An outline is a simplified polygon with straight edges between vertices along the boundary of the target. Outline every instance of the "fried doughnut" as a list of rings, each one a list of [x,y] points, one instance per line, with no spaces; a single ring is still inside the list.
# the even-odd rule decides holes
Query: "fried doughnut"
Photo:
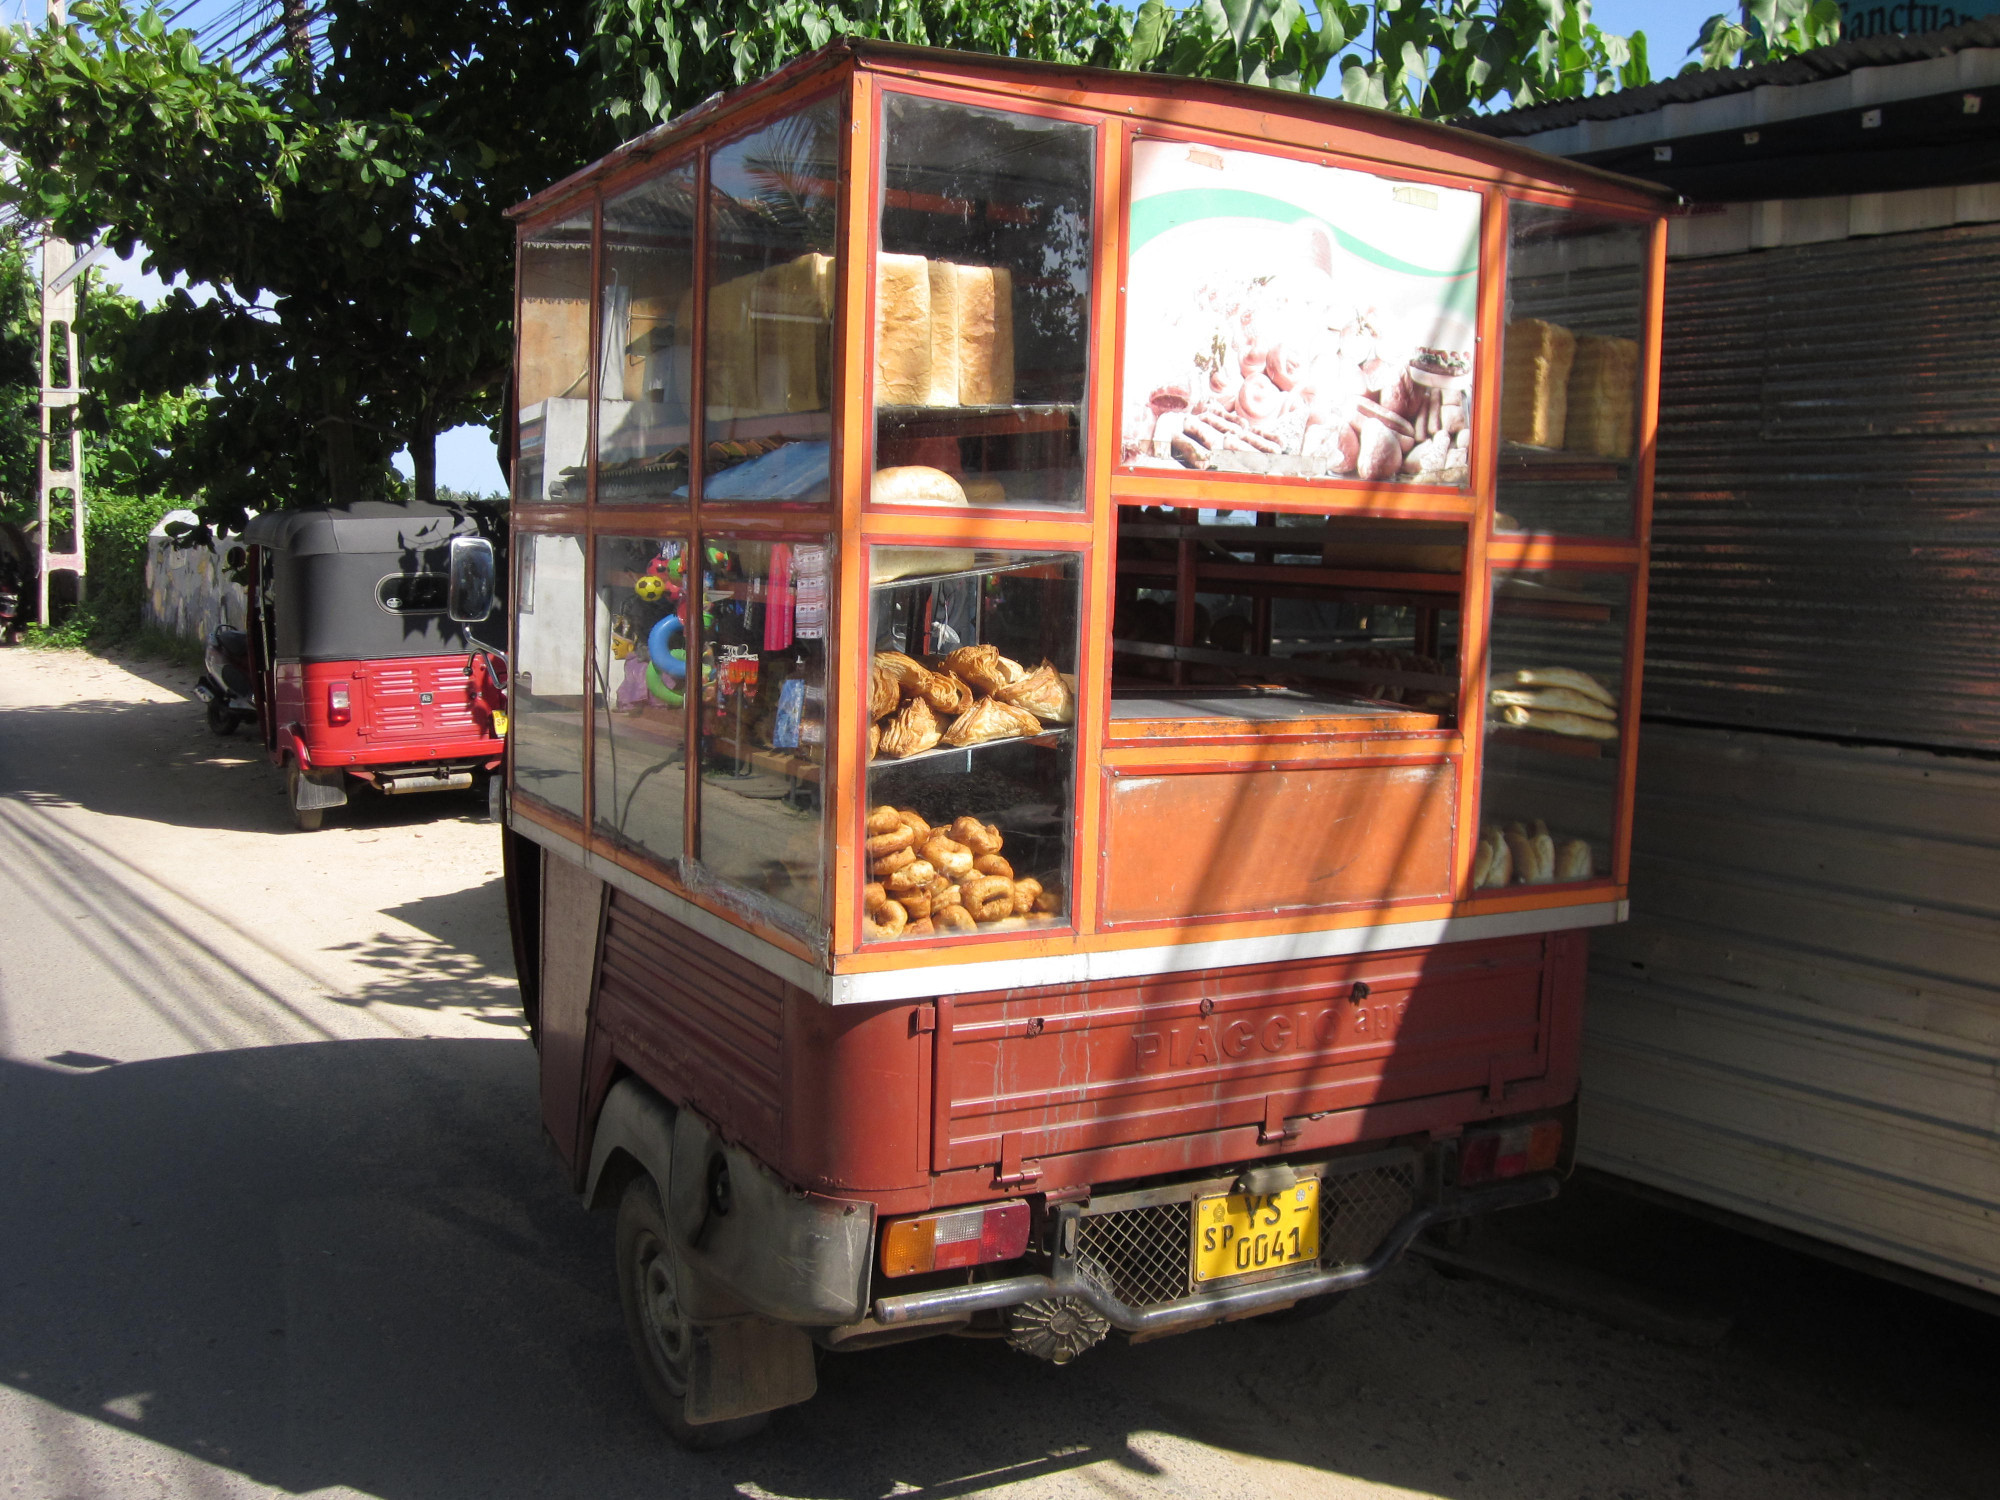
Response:
[[[912,921],[928,918],[933,914],[933,900],[926,891],[909,891],[898,894],[897,901],[904,906],[908,915]]]
[[[917,843],[921,843],[930,836],[932,828],[914,809],[895,809],[898,820],[912,829]]]
[[[977,877],[962,883],[960,888],[964,905],[980,923],[989,923],[1013,914],[1013,882],[1000,877]]]
[[[1011,863],[999,854],[984,854],[975,858],[973,868],[978,874],[1013,879],[1014,873]]]
[[[870,811],[865,822],[865,832],[871,836],[888,833],[900,826],[903,815],[895,808],[885,804]]]
[[[933,908],[933,923],[938,930],[947,932],[960,931],[973,931],[977,929],[977,922],[961,903]]]
[[[864,938],[870,940],[893,939],[901,936],[907,925],[907,913],[904,907],[895,900],[885,900],[880,907],[864,913],[863,920]]]
[[[923,860],[916,860],[888,874],[885,881],[886,888],[891,896],[899,898],[905,892],[924,891],[935,877],[935,868]]]
[[[1025,915],[1033,910],[1037,901],[1043,893],[1043,889],[1038,879],[1026,878],[1015,882],[1013,889],[1013,899],[1012,910],[1015,915]]]
[[[908,937],[915,937],[931,935],[936,930],[930,918],[926,917],[921,919],[912,920],[905,929],[903,936]]]
[[[906,847],[875,860],[871,867],[871,873],[878,879],[884,879],[892,873],[916,861],[916,855],[913,849]]]
[[[950,837],[969,848],[975,856],[999,853],[1003,846],[1003,839],[996,826],[989,824],[982,824],[970,816],[961,816],[950,826]]]
[[[875,834],[867,838],[864,846],[870,857],[878,859],[899,851],[911,848],[916,842],[914,831],[907,826],[899,823],[888,831]]]
[[[863,896],[864,910],[873,911],[881,907],[888,898],[885,888],[880,882],[870,882],[864,885]]]
[[[1063,898],[1060,888],[1051,887],[1043,889],[1035,901],[1034,910],[1039,914],[1060,915],[1063,909]]]
[[[966,846],[943,834],[935,834],[922,846],[921,855],[946,875],[955,879],[970,875],[974,868],[974,857]]]

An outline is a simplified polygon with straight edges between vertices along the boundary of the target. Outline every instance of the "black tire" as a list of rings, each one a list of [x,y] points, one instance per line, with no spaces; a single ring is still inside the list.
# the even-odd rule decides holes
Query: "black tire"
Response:
[[[208,727],[213,734],[219,737],[227,737],[232,736],[238,725],[238,716],[232,712],[223,704],[211,702],[206,705],[206,716]]]
[[[297,807],[297,792],[300,775],[296,761],[286,762],[286,796],[292,807],[292,814],[296,829],[303,832],[319,831],[323,827],[325,809],[304,810]]]
[[[676,1300],[679,1270],[653,1179],[641,1172],[627,1186],[619,1203],[616,1234],[616,1260],[621,1306],[642,1389],[675,1444],[695,1452],[723,1447],[754,1435],[768,1425],[769,1413],[704,1424],[690,1423],[685,1416],[686,1364],[690,1332]]]

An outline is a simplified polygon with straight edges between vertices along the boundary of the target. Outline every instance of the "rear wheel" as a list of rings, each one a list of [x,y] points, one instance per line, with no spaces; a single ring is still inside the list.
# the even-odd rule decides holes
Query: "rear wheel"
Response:
[[[655,1183],[641,1172],[626,1187],[618,1209],[616,1249],[620,1299],[644,1394],[676,1443],[691,1450],[715,1449],[751,1436],[768,1425],[768,1413],[704,1424],[689,1423],[685,1413],[693,1334],[677,1297],[681,1271],[668,1234]]]
[[[233,734],[238,724],[237,715],[230,711],[224,704],[217,702],[209,702],[206,706],[206,717],[208,726],[212,733],[220,737],[226,737]]]
[[[286,767],[286,795],[292,807],[292,813],[296,828],[300,831],[317,831],[321,829],[324,819],[324,808],[302,809],[297,806],[300,777],[297,761],[288,761]]]

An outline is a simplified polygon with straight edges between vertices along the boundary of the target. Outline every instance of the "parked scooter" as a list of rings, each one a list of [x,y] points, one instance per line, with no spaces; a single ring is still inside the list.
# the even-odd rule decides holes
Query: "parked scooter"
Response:
[[[221,624],[209,633],[204,652],[204,670],[194,690],[206,705],[207,722],[212,732],[219,736],[230,736],[240,724],[256,719],[249,655],[249,637],[245,632]]]

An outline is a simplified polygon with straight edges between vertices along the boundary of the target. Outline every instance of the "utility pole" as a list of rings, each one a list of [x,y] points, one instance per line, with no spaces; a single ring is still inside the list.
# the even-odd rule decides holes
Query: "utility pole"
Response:
[[[80,277],[63,278],[77,260],[74,246],[52,236],[43,240],[40,356],[39,569],[38,600],[40,621],[50,624],[50,576],[57,571],[74,572],[81,600],[85,575],[85,515],[82,443],[77,407],[80,392],[81,348],[75,324]],[[70,549],[59,553],[53,547],[52,520],[66,492],[69,515]],[[66,25],[66,0],[47,0],[47,19],[50,26]]]

